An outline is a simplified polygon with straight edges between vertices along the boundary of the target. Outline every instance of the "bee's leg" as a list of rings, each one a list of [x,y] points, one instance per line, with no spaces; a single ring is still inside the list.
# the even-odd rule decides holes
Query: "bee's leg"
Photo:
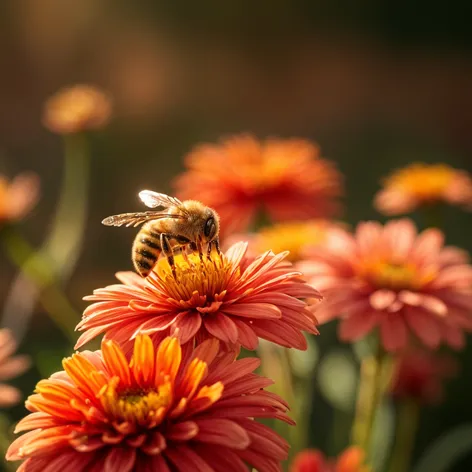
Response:
[[[203,251],[201,242],[197,242],[197,248],[201,262],[203,262]]]
[[[222,254],[221,253],[219,242],[219,239],[215,239],[214,241],[213,239],[213,244],[218,254]]]
[[[160,236],[160,244],[163,252],[167,258],[169,264],[172,271],[172,272],[174,279],[177,279],[175,265],[174,256],[172,248],[169,241],[169,235],[165,233],[161,233]]]
[[[190,260],[188,256],[188,244],[181,246],[181,253],[183,258],[188,265],[192,264],[191,263]]]
[[[197,244],[194,242],[190,242],[189,246],[192,252],[197,252]]]
[[[213,244],[211,240],[208,244],[207,249],[207,256],[208,260],[212,261],[211,260],[211,256],[212,244]]]

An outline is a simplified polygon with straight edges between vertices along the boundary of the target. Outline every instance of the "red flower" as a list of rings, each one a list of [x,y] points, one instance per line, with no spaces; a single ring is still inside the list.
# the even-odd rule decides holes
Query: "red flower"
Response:
[[[241,135],[223,141],[219,144],[205,144],[198,147],[187,156],[186,163],[189,170],[177,179],[176,184],[179,196],[185,199],[196,199],[213,208],[219,213],[225,233],[230,234],[236,231],[245,231],[255,219],[258,211],[263,209],[274,221],[301,220],[308,218],[331,217],[339,211],[338,197],[343,193],[340,174],[331,162],[321,158],[319,148],[310,142],[302,139],[268,139],[262,142],[249,135]]]
[[[412,349],[398,358],[396,364],[391,386],[392,395],[397,398],[408,398],[413,399],[422,404],[435,404],[440,402],[443,397],[443,383],[446,379],[451,378],[456,375],[458,368],[457,363],[453,357],[443,354],[438,354],[428,351],[416,349]]]
[[[430,229],[419,234],[410,220],[391,221],[383,227],[377,222],[361,223],[353,236],[345,231],[332,232],[326,245],[312,249],[307,260],[299,265],[308,280],[320,289],[326,300],[318,309],[317,316],[321,323],[340,317],[340,337],[345,341],[355,341],[379,326],[382,344],[386,350],[393,351],[406,348],[411,332],[427,347],[435,349],[443,342],[457,348],[463,345],[463,330],[472,330],[472,268],[465,253],[456,248],[443,247],[443,235],[438,229]]]
[[[63,362],[64,370],[38,383],[35,394],[28,399],[26,406],[32,412],[18,424],[16,431],[30,431],[14,441],[7,453],[7,460],[25,460],[17,472],[39,472],[46,469],[50,472],[153,471],[169,472],[208,471],[247,471],[247,464],[262,472],[279,471],[281,461],[286,459],[289,445],[268,427],[257,422],[253,418],[275,418],[294,424],[286,414],[287,406],[278,396],[264,390],[272,381],[252,373],[259,364],[259,359],[249,358],[235,361],[233,353],[219,353],[217,340],[207,340],[192,352],[184,355],[176,338],[167,338],[155,349],[149,336],[137,336],[133,356],[129,362],[118,345],[111,341],[103,341],[101,351],[77,353]]]
[[[83,319],[77,328],[86,332],[78,340],[76,349],[105,331],[105,339],[117,340],[126,350],[138,333],[150,334],[154,342],[158,342],[170,334],[178,337],[181,343],[215,337],[229,346],[240,345],[252,350],[257,347],[259,337],[287,347],[306,349],[306,341],[302,331],[317,333],[315,317],[300,298],[320,298],[318,292],[299,278],[300,273],[294,270],[290,263],[284,261],[285,253],[277,255],[268,252],[256,258],[245,257],[247,244],[239,243],[220,256],[214,254],[211,259],[200,260],[197,255],[189,255],[187,260],[182,254],[175,257],[177,279],[173,277],[167,259],[161,259],[152,273],[144,279],[130,272],[116,274],[122,283],[96,290],[93,295],[85,298],[95,302],[85,310]]]
[[[365,454],[359,447],[350,447],[343,452],[336,460],[332,460],[326,459],[324,455],[321,451],[314,449],[309,449],[302,451],[296,455],[290,467],[290,472],[369,472],[370,468],[364,464],[364,460]]]

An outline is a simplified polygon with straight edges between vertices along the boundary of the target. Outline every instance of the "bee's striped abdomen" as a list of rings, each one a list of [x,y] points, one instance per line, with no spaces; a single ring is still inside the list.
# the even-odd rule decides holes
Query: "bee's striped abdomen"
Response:
[[[141,276],[146,277],[151,271],[155,265],[162,251],[160,244],[160,234],[152,230],[151,225],[145,225],[138,233],[135,239],[132,250],[132,259],[136,270]]]

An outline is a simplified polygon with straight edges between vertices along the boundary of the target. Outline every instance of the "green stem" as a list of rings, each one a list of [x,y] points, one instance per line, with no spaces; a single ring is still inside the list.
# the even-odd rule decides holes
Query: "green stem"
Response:
[[[366,358],[362,361],[360,382],[355,416],[352,433],[352,439],[353,443],[361,447],[365,452],[368,458],[372,439],[373,428],[377,410],[381,401],[383,386],[382,366],[384,359],[384,352],[381,346],[379,346],[375,355]]]
[[[64,172],[57,209],[50,234],[43,250],[46,252],[55,265],[57,272],[63,279],[67,279],[75,264],[79,255],[84,233],[83,229],[86,223],[87,211],[89,169],[90,164],[87,138],[83,133],[64,136]]]
[[[33,283],[41,290],[40,300],[43,306],[51,318],[68,339],[75,343],[75,326],[80,317],[72,306],[67,298],[57,285],[55,281],[55,274],[50,262],[41,252],[37,252],[15,229],[13,226],[4,226],[1,231],[0,234],[6,253],[10,259],[23,273]]]
[[[399,471],[406,472],[409,470],[416,434],[418,427],[420,412],[420,408],[418,403],[411,399],[406,399],[400,403],[399,408],[396,428],[395,443],[389,468],[389,472],[395,472]]]
[[[261,360],[261,367],[264,375],[275,382],[271,390],[285,399],[294,410],[292,415],[297,422],[298,416],[296,408],[298,403],[295,400],[291,367],[288,350],[271,344],[267,342],[260,342],[258,349],[258,353]],[[297,451],[298,441],[298,424],[294,427],[278,421],[274,423],[274,429],[283,436],[288,439],[291,447],[289,451],[289,461]]]

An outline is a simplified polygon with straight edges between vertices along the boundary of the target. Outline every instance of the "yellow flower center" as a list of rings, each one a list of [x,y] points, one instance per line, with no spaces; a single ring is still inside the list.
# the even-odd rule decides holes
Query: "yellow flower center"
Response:
[[[161,259],[154,270],[157,275],[159,285],[171,298],[182,303],[189,302],[191,307],[212,307],[214,302],[220,305],[231,279],[238,276],[240,272],[239,267],[235,267],[224,255],[212,252],[211,257],[203,256],[201,260],[199,255],[194,253],[187,255],[179,254],[174,257],[175,269],[175,279],[166,257]]]
[[[302,249],[307,246],[317,245],[323,243],[326,237],[327,224],[323,221],[311,221],[307,222],[291,222],[279,224],[260,231],[256,238],[255,243],[257,252],[263,252],[271,249],[275,253],[279,253],[288,250],[290,253],[287,259],[293,262],[299,260],[302,255]]]
[[[99,395],[105,411],[119,422],[126,422],[150,425],[150,423],[159,424],[172,400],[172,386],[170,382],[167,382],[154,389],[143,390],[138,388],[134,389],[127,389],[120,391],[119,386],[119,377],[113,377],[107,385],[105,385]]]
[[[451,183],[455,175],[455,170],[447,165],[443,164],[428,165],[424,164],[414,164],[397,172],[387,179],[386,186],[395,188],[410,193],[422,200],[430,201],[440,199]]]
[[[408,290],[418,290],[435,277],[435,271],[431,268],[427,270],[419,269],[416,265],[406,262],[378,261],[364,265],[359,270],[360,277],[368,280],[373,285],[378,288],[383,288],[395,291]]]

